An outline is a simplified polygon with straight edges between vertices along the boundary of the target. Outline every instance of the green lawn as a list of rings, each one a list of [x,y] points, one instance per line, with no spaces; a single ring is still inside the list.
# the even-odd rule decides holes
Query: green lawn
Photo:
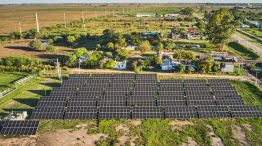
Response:
[[[258,29],[260,28],[247,28],[242,30],[245,31],[249,33],[258,37],[261,37],[262,39],[262,31],[260,30]]]
[[[252,50],[236,42],[231,42],[229,43],[228,44],[229,48],[234,50],[235,51],[241,56],[245,59],[250,60],[255,60],[260,58],[261,57]]]
[[[22,109],[29,112],[36,106],[38,100],[41,96],[48,95],[49,91],[55,86],[58,86],[58,80],[51,78],[47,78],[39,77],[28,83],[24,86],[19,88],[15,91],[4,97],[0,99],[0,116],[2,115],[4,116],[7,112],[8,114],[9,109]],[[47,83],[42,83],[45,82]]]
[[[18,72],[0,72],[0,91],[2,91],[9,87],[11,87],[13,82],[27,75],[28,75],[28,73]]]

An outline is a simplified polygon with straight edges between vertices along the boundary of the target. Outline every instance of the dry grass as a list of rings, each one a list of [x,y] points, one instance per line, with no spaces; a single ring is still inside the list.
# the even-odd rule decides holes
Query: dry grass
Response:
[[[49,7],[45,6],[34,6],[30,7],[18,6],[5,6],[0,8],[0,35],[5,35],[15,31],[19,31],[19,22],[21,22],[22,31],[23,31],[31,29],[36,28],[35,21],[35,12],[38,12],[39,23],[40,27],[45,27],[64,23],[64,11],[63,9],[53,10],[55,8],[48,10],[43,9]],[[82,11],[66,11],[66,17],[68,21],[80,20],[82,12]],[[95,11],[83,11],[84,15],[85,19],[91,18],[95,17]],[[97,16],[101,16],[104,15],[104,11],[100,11],[96,12]]]

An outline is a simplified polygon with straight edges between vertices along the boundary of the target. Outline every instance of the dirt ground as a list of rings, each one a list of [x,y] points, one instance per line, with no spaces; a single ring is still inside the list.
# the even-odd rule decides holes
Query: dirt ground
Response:
[[[58,46],[56,46],[57,50],[57,53],[49,53],[45,51],[33,51],[28,47],[31,40],[18,40],[20,41],[15,41],[10,43],[2,44],[0,44],[0,58],[6,57],[9,56],[19,56],[24,57],[39,58],[43,60],[49,59],[53,59],[62,57],[63,56],[61,55],[72,51],[72,49],[64,47]]]
[[[26,146],[30,145],[31,146],[57,146],[61,145],[66,146],[76,146],[74,145],[81,146],[95,146],[95,142],[99,140],[100,138],[104,138],[108,136],[104,134],[95,134],[87,135],[87,130],[83,128],[82,128],[78,130],[71,130],[65,129],[59,130],[54,133],[49,133],[33,136],[28,137],[12,138],[0,138],[0,145],[3,146],[14,146],[12,145]]]
[[[248,145],[245,132],[240,126],[234,125],[232,127],[233,137],[239,141],[241,145],[246,146],[250,145],[249,144]]]
[[[207,125],[207,126],[210,130],[209,135],[211,137],[212,145],[215,146],[224,146],[224,145],[220,137],[219,137],[215,134],[212,126],[211,125]]]

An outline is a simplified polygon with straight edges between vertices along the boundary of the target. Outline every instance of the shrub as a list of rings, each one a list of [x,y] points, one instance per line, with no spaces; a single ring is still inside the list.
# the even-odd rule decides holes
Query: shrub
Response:
[[[29,46],[34,50],[42,50],[43,47],[41,41],[39,40],[34,40],[30,42]]]
[[[55,46],[49,45],[46,47],[46,51],[51,52],[56,52],[57,50]]]

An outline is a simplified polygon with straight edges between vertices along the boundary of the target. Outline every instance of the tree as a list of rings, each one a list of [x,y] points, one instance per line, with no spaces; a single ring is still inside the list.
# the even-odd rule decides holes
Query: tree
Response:
[[[161,58],[161,53],[164,49],[164,45],[161,43],[160,42],[157,46],[157,57],[160,58]]]
[[[113,57],[113,56],[112,52],[105,52],[104,55],[108,57]]]
[[[34,40],[30,42],[29,46],[34,50],[42,50],[43,46],[42,47],[42,42],[39,40]]]
[[[116,56],[117,60],[125,60],[129,57],[130,53],[130,51],[122,49],[117,49],[116,52],[117,58]]]
[[[233,15],[226,9],[222,9],[215,11],[210,17],[208,21],[206,29],[207,29],[206,33],[207,33],[208,38],[212,44],[214,44],[218,49],[223,51],[224,50],[224,46],[228,41],[230,37],[233,33],[235,30],[235,23]]]
[[[109,59],[109,61],[108,59],[104,65],[104,68],[109,69],[111,69],[115,68],[116,63],[113,59]]]
[[[88,50],[86,48],[82,47],[83,48],[77,48],[74,53],[74,56],[75,54],[77,58],[82,57],[80,56],[84,56],[83,55],[88,53]]]
[[[187,15],[192,16],[194,11],[192,8],[188,7],[185,8],[181,10],[180,11],[181,14],[183,15]]]
[[[143,41],[140,45],[139,47],[141,52],[145,52],[151,50],[151,46],[149,42],[150,41],[145,40],[147,41]]]
[[[67,43],[71,44],[70,45],[74,44],[76,40],[75,36],[67,36],[66,39]]]
[[[217,62],[215,62],[212,66],[212,72],[218,72],[220,69],[220,64]]]
[[[174,54],[174,58],[175,58],[179,60],[187,60],[187,61],[191,60],[195,60],[195,56],[192,52],[181,50],[177,50]]]
[[[184,64],[180,64],[177,66],[177,70],[181,73],[183,73],[185,70],[185,65]]]
[[[186,66],[185,72],[190,74],[191,73],[195,71],[195,70],[192,66],[188,66],[187,68]]]
[[[168,41],[164,43],[164,45],[165,43],[164,48],[170,51],[174,48],[174,43],[172,41]]]
[[[51,45],[49,45],[46,47],[46,51],[51,52],[56,52],[56,47]]]
[[[96,44],[96,49],[100,50],[102,48],[101,44]]]
[[[197,21],[196,25],[199,30],[202,34],[204,33],[206,29],[206,25],[204,21],[202,20],[198,20],[200,21]]]
[[[107,43],[107,48],[112,51],[113,49],[114,51],[115,47],[113,43],[112,42],[108,42],[110,43]]]

